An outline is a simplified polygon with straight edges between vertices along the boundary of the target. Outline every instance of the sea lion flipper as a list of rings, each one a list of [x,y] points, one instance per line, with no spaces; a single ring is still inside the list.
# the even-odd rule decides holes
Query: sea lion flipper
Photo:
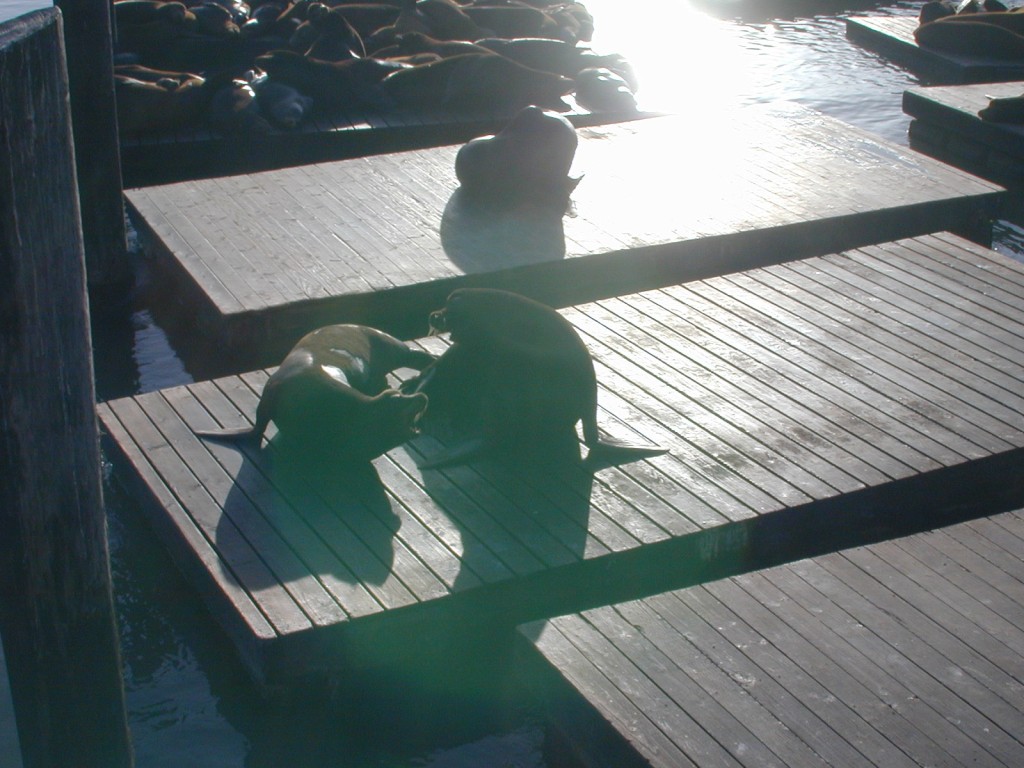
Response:
[[[668,449],[657,446],[643,446],[603,440],[595,444],[591,445],[586,458],[583,462],[584,468],[591,472],[595,472],[601,469],[668,453]]]
[[[253,427],[241,427],[237,428],[214,430],[194,430],[194,434],[205,438],[235,442],[245,441],[258,442],[261,436]]]
[[[438,469],[467,463],[479,457],[488,451],[489,443],[482,437],[467,440],[440,452],[419,465],[421,469]]]

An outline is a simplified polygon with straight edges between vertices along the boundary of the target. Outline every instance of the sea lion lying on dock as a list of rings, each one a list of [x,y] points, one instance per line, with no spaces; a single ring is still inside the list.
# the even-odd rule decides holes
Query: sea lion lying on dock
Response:
[[[561,444],[567,435],[575,438],[575,425],[582,420],[583,440],[589,451],[583,466],[591,470],[665,453],[666,449],[653,446],[637,446],[601,440],[597,423],[597,380],[590,352],[572,325],[553,308],[514,293],[489,289],[458,289],[449,296],[445,306],[428,317],[433,332],[451,334],[452,345],[438,360],[404,385],[403,391],[426,393],[434,407],[468,433],[467,440],[429,459],[422,467],[433,468],[469,461],[483,453],[496,451],[535,452],[550,444]]]
[[[456,154],[455,171],[461,186],[471,198],[494,202],[529,200],[544,204],[551,203],[565,208],[570,195],[581,179],[568,176],[579,143],[574,126],[563,116],[532,106],[524,107],[497,135],[474,138],[462,146]]]
[[[915,29],[914,36],[919,46],[952,54],[1024,63],[1024,13],[1012,11],[1000,12],[986,12],[946,16],[919,26]]]
[[[210,95],[204,78],[193,73],[154,69],[138,65],[119,65],[114,68],[114,82],[116,97],[118,125],[121,135],[130,136],[177,129],[196,121],[208,106]]]
[[[195,434],[215,439],[259,441],[272,420],[286,440],[312,450],[329,453],[343,460],[368,461],[408,440],[418,432],[417,422],[427,408],[428,398],[424,393],[403,394],[387,387],[386,374],[403,367],[422,370],[435,360],[430,354],[412,349],[399,340],[379,330],[360,325],[332,325],[315,330],[299,340],[264,386],[257,409],[254,426],[248,428],[200,431]]]
[[[381,84],[385,94],[395,104],[402,107],[446,107],[454,109],[511,110],[534,104],[566,112],[569,108],[562,98],[572,90],[573,82],[569,79],[552,73],[529,69],[497,54],[480,54],[472,53],[445,58],[435,62],[405,69],[388,75]]]

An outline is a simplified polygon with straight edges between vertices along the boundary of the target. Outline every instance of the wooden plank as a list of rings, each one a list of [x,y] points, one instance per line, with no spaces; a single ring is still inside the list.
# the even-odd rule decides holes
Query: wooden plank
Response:
[[[546,219],[522,209],[482,216],[457,196],[453,146],[129,191],[127,196],[143,230],[154,236],[150,249],[169,273],[184,276],[199,289],[201,316],[215,318],[205,334],[213,340],[237,335],[255,348],[266,347],[329,320],[354,320],[380,326],[406,337],[422,332],[423,319],[457,285],[467,283],[517,289],[559,306],[755,266],[945,228],[967,230],[995,211],[1002,189],[795,104],[748,106],[695,121],[667,117],[581,130],[574,173],[584,174],[567,217]],[[682,212],[674,198],[662,192],[684,178],[692,191]]]
[[[935,83],[944,84],[985,83],[1021,79],[1024,75],[1024,65],[994,58],[961,55],[937,51],[918,45],[914,37],[914,31],[919,25],[915,8],[904,14],[895,15],[853,16],[846,19],[846,28],[848,37],[864,47],[877,52]]]
[[[903,94],[903,111],[914,119],[911,124],[910,137],[911,146],[925,153],[981,176],[1015,187],[1024,182],[1024,125],[982,120],[978,112],[988,106],[991,98],[1019,97],[1024,91],[1024,84],[1019,77],[1009,82],[909,88]]]
[[[1014,297],[1024,296],[1024,266],[950,235],[915,238],[581,305],[562,311],[591,350],[599,383],[599,425],[610,436],[665,446],[670,453],[589,474],[574,464],[530,467],[490,459],[442,470],[423,470],[420,464],[444,448],[444,436],[422,435],[358,470],[287,452],[270,428],[266,447],[198,440],[191,429],[249,425],[270,372],[263,370],[114,401],[103,412],[115,420],[113,438],[128,441],[133,469],[175,522],[180,540],[202,534],[199,569],[210,549],[230,545],[220,568],[241,583],[277,634],[256,675],[281,681],[310,667],[339,669],[385,637],[413,637],[426,626],[477,626],[564,613],[723,576],[969,515],[1024,498],[1024,401],[1010,385],[1024,369],[1024,315]],[[447,342],[435,337],[416,344],[438,354]],[[977,583],[960,580],[963,595],[975,595]],[[975,616],[994,627],[992,614]]]
[[[1019,548],[1012,556],[979,532],[995,525],[1024,536],[1024,519],[1017,511],[715,582],[522,627],[520,635],[541,652],[543,676],[560,707],[549,711],[556,727],[586,765],[613,765],[591,746],[597,741],[629,743],[636,752],[626,762],[656,766],[708,762],[705,738],[744,765],[1017,765],[1024,757],[1024,708],[1020,694],[1024,657],[1015,620],[1024,616],[1024,559]],[[559,714],[568,702],[590,713],[585,742],[578,738],[579,717],[569,724]],[[982,613],[1007,619],[978,622]],[[993,567],[990,554],[1004,567]],[[607,734],[594,723],[603,720]]]

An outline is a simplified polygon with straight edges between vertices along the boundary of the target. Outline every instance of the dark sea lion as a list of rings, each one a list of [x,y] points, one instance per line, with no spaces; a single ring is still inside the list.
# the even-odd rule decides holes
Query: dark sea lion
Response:
[[[122,135],[129,136],[171,130],[188,125],[199,119],[209,103],[210,96],[205,79],[192,73],[153,69],[139,65],[118,65],[114,70],[114,82],[116,97],[118,126]]]
[[[449,107],[488,109],[509,112],[530,105],[536,105],[564,112],[569,110],[569,106],[562,98],[573,89],[573,81],[560,75],[527,68],[498,54],[491,56],[455,57],[465,61],[451,72],[442,104]]]
[[[390,73],[403,68],[401,64],[369,58],[329,62],[308,58],[293,51],[277,50],[256,58],[256,66],[268,73],[273,80],[292,86],[301,93],[314,99],[318,108],[328,109],[349,106],[355,103],[376,105],[378,98],[377,85]]]
[[[977,112],[984,121],[1017,124],[1024,123],[1024,95],[1013,97],[989,97],[989,104]]]
[[[471,5],[464,8],[465,15],[480,28],[488,30],[490,36],[502,38],[533,37],[548,37],[554,39],[566,39],[570,37],[556,20],[540,9],[523,5],[485,5],[475,6]],[[478,39],[485,35],[477,35]]]
[[[420,17],[426,20],[430,35],[436,38],[444,40],[460,40],[471,41],[485,36],[489,33],[483,29],[469,16],[470,6],[461,6],[453,0],[419,0],[415,4],[415,8]]]
[[[443,58],[470,53],[479,54],[492,53],[489,50],[471,42],[459,40],[440,40],[421,33],[406,33],[398,36],[394,45],[387,49],[376,51],[377,56],[406,56],[424,53],[433,53]]]
[[[584,443],[589,449],[584,466],[593,469],[665,453],[665,449],[653,446],[634,446],[601,440],[597,422],[597,380],[589,350],[571,324],[554,309],[517,294],[491,289],[458,289],[449,296],[445,307],[429,315],[433,331],[451,333],[451,347],[403,389],[427,394],[434,409],[435,403],[470,435],[468,440],[429,460],[424,467],[437,467],[468,461],[483,452],[499,449],[530,451],[574,433],[576,423],[582,421]]]
[[[463,54],[408,68],[404,68],[388,75],[381,83],[382,90],[393,103],[402,107],[429,107],[443,104],[447,96],[452,73],[472,59],[495,56],[494,54]]]
[[[914,32],[915,39],[921,47],[953,54],[1005,61],[1024,61],[1024,35],[1016,30],[1024,31],[1024,14],[1008,12],[1004,13],[982,13],[965,15],[949,16],[918,26]],[[999,17],[998,21],[982,17]]]
[[[417,422],[427,407],[428,398],[424,393],[403,394],[387,387],[386,375],[397,368],[425,369],[435,359],[428,353],[412,349],[394,337],[373,328],[355,325],[332,325],[313,331],[300,340],[264,385],[253,426],[246,428],[195,432],[202,436],[219,439],[259,441],[272,420],[285,439],[317,451],[328,451],[342,459],[367,461],[408,440],[418,432]]]
[[[580,181],[569,176],[578,143],[574,125],[562,116],[533,106],[523,108],[497,135],[474,138],[462,146],[456,155],[455,170],[461,187],[470,198],[498,201],[527,199],[539,202],[553,203],[565,208],[569,196]]]

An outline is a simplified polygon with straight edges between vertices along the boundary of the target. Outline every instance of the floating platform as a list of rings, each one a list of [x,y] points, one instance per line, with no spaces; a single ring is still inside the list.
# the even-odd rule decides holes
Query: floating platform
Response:
[[[430,109],[379,111],[364,109],[348,110],[312,116],[296,129],[264,135],[226,135],[202,126],[122,139],[120,148],[124,186],[128,188],[268,170],[307,164],[442,145],[496,132],[510,120],[514,113],[487,111],[454,111],[438,108]],[[648,112],[593,113],[574,104],[564,115],[578,127],[639,119],[656,115]]]
[[[867,244],[948,229],[984,238],[1006,190],[798,105],[779,103],[687,118],[665,117],[581,130],[574,173],[583,174],[569,213],[527,205],[494,213],[462,197],[454,173],[454,146],[127,191],[127,202],[148,250],[179,297],[171,315],[199,327],[221,357],[226,349],[263,349],[269,357],[234,371],[273,363],[306,330],[332,322],[362,322],[407,337],[426,332],[425,318],[458,285],[484,285],[512,289],[559,306]]]
[[[507,626],[638,598],[1024,504],[1024,265],[952,235],[939,233],[587,304],[563,311],[593,352],[600,387],[598,423],[611,437],[664,446],[669,454],[585,474],[574,461],[522,467],[494,460],[443,470],[420,470],[419,463],[443,447],[425,434],[360,469],[290,457],[274,440],[262,450],[197,438],[192,430],[251,423],[266,370],[109,401],[99,406],[107,454],[145,507],[158,533],[235,645],[256,680],[273,685],[385,664],[404,646],[423,646],[434,631],[469,633],[481,627]],[[423,341],[434,352],[444,349],[441,337]]]
[[[993,82],[1024,79],[1024,62],[1016,64],[1003,60],[946,53],[919,46],[914,37],[914,32],[919,25],[917,14],[894,16],[885,15],[848,17],[846,21],[847,36],[865,48],[876,52],[935,84],[956,84]]]
[[[576,753],[581,765],[610,768],[733,765],[825,766],[1024,765],[1024,697],[1024,515],[1011,512],[926,533],[807,560],[702,586],[531,625],[522,629],[553,670],[549,735]]]
[[[1024,125],[981,120],[978,111],[988,106],[991,97],[1016,97],[1024,95],[1024,80],[1016,82],[913,88],[904,92],[903,111],[914,118],[909,127],[910,144],[913,148],[968,171],[1016,189],[1024,185]]]

